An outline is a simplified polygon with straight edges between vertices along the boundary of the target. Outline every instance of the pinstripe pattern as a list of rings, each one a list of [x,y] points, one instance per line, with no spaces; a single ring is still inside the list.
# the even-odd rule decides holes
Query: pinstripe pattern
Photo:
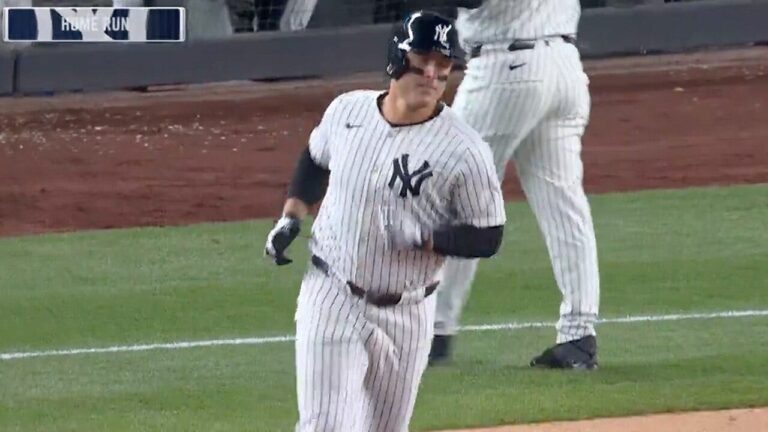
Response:
[[[329,187],[313,228],[312,251],[326,260],[344,277],[373,292],[382,293],[395,293],[417,289],[432,282],[443,261],[442,257],[432,252],[418,250],[388,251],[378,223],[380,213],[389,209],[397,220],[415,219],[421,226],[435,228],[454,223],[473,223],[480,227],[504,224],[505,216],[497,179],[491,175],[495,170],[488,152],[476,132],[457,119],[448,107],[437,117],[420,125],[404,127],[392,127],[383,119],[376,105],[377,91],[359,91],[343,95],[331,104],[321,124],[310,136],[310,153],[317,163],[330,168]],[[404,154],[409,154],[409,166],[412,172],[425,161],[429,163],[433,176],[424,182],[419,197],[408,196],[404,199],[397,195],[400,185],[399,179],[393,192],[387,185],[393,175],[393,161]]]
[[[299,415],[296,431],[382,432],[407,430],[421,377],[426,365],[434,327],[435,295],[414,303],[378,308],[350,294],[344,280],[351,281],[372,293],[413,294],[435,280],[445,258],[431,251],[387,249],[378,221],[382,211],[390,211],[398,222],[410,217],[426,230],[468,222],[480,226],[502,225],[505,221],[503,200],[491,152],[476,132],[462,121],[447,107],[436,117],[417,125],[394,127],[385,121],[377,106],[378,91],[357,91],[342,95],[332,102],[310,137],[309,150],[314,162],[331,170],[328,188],[312,229],[311,251],[325,260],[339,277],[328,276],[313,267],[306,273],[297,304],[296,370]],[[422,182],[418,195],[411,190],[404,199],[400,194],[403,178],[392,182],[395,161],[402,161],[402,154],[408,154],[408,171],[412,173],[427,161],[432,175]]]
[[[574,34],[580,12],[578,0],[527,0],[511,1],[491,0],[475,11],[461,13],[459,30],[463,37],[484,42],[481,56],[471,59],[453,105],[455,112],[480,133],[490,145],[499,178],[503,178],[507,162],[513,159],[522,186],[546,242],[556,281],[562,294],[557,334],[557,343],[594,335],[599,306],[599,277],[595,236],[590,208],[583,189],[583,167],[581,159],[581,139],[588,122],[590,110],[588,79],[583,70],[578,50],[558,37],[541,37],[541,35]],[[454,334],[477,267],[477,260],[449,260],[443,268],[443,281],[438,300],[435,330],[438,334]],[[539,38],[534,48],[510,52],[506,48],[514,37]],[[522,65],[511,70],[510,65]]]
[[[345,294],[343,284],[311,268],[300,291],[296,319],[297,323],[296,348],[297,388],[300,417],[296,431],[406,431],[413,409],[421,376],[426,366],[434,316],[434,296],[416,305],[375,308],[356,298]]]
[[[485,0],[481,7],[473,10],[459,9],[457,24],[462,44],[468,46],[480,43],[508,42],[519,39],[538,39],[546,36],[561,35],[575,35],[581,11],[579,0]]]

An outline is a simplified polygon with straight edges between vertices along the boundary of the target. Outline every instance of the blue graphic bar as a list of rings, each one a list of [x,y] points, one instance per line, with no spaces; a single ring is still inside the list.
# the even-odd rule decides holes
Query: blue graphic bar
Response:
[[[185,8],[153,7],[110,8],[103,7],[91,8],[80,7],[72,8],[41,7],[13,8],[3,9],[5,27],[3,31],[3,39],[7,42],[184,42],[186,33]]]

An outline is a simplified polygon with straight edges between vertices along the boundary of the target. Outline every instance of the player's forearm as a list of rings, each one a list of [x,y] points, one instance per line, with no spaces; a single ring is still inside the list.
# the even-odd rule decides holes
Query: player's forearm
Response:
[[[303,220],[307,215],[309,211],[309,206],[304,202],[300,199],[291,197],[286,200],[284,205],[282,214],[296,219]]]
[[[322,167],[315,163],[310,154],[307,148],[300,157],[293,175],[288,191],[288,198],[284,206],[283,214],[292,216],[302,219],[307,215],[310,206],[314,205],[322,199],[325,193],[327,187],[330,171]]]
[[[479,228],[471,225],[458,225],[434,232],[430,241],[431,249],[442,255],[459,257],[464,258],[487,258],[496,254],[500,247],[503,234],[503,226]]]

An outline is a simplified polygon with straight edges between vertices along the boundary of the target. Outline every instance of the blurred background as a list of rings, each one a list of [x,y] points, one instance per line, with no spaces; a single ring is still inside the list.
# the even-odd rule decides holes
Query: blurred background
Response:
[[[381,71],[390,25],[413,10],[428,9],[449,13],[444,0],[0,0],[0,7],[182,7],[186,9],[185,43],[91,43],[81,44],[24,42],[0,43],[0,95],[32,95],[74,91],[121,89],[145,89],[156,86],[248,80],[253,81],[287,80]],[[712,47],[756,45],[768,40],[768,28],[765,17],[768,13],[768,0],[580,0],[584,10],[579,29],[578,46],[584,58],[672,53]]]
[[[75,0],[0,0],[0,7],[21,6],[43,6],[66,7],[72,6],[133,7],[149,6],[162,7],[185,7],[187,11],[188,27],[188,39],[221,37],[239,33],[271,31],[291,31],[316,28],[385,23],[396,21],[408,11],[425,8],[440,9],[442,1],[438,0]],[[615,7],[629,7],[650,4],[659,4],[698,0],[581,0],[582,8]]]

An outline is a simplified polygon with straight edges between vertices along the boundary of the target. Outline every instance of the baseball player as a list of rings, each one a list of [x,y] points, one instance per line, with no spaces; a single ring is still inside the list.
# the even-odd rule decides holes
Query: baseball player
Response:
[[[581,139],[588,122],[590,110],[588,79],[583,70],[575,40],[581,10],[579,0],[486,0],[481,7],[472,10],[460,9],[457,20],[462,46],[470,54],[464,79],[459,88],[451,108],[490,144],[499,179],[503,179],[507,162],[513,159],[519,179],[545,240],[557,284],[562,294],[557,332],[556,344],[531,360],[531,366],[594,369],[597,365],[597,347],[594,328],[599,309],[599,278],[595,236],[590,208],[583,189],[583,167],[581,157]],[[435,336],[430,360],[434,363],[449,359],[453,336],[456,332],[459,317],[477,268],[477,260],[450,259],[446,264],[436,312]]]
[[[299,419],[296,431],[406,431],[411,417],[420,380],[427,363],[434,326],[435,291],[439,283],[438,274],[446,256],[481,258],[493,256],[500,246],[505,218],[503,199],[490,151],[477,134],[440,101],[459,41],[452,21],[438,14],[424,11],[413,13],[398,25],[389,44],[387,73],[391,78],[388,91],[355,91],[341,95],[329,105],[298,162],[282,215],[267,237],[265,252],[279,265],[290,263],[284,252],[298,234],[309,207],[323,199],[311,231],[311,265],[302,282],[296,310],[296,367]]]

